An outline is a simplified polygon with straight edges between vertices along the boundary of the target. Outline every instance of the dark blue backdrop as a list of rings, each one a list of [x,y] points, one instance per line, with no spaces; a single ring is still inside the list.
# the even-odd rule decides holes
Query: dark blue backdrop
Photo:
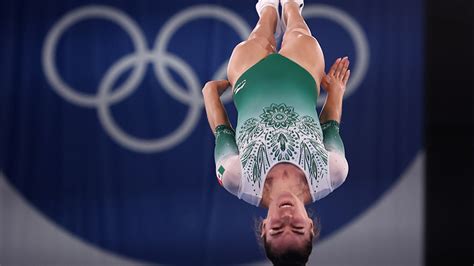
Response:
[[[182,87],[181,93],[193,101],[200,115],[195,126],[190,127],[188,135],[167,149],[143,151],[123,144],[106,129],[96,105],[68,100],[55,89],[42,61],[47,36],[65,14],[91,4],[98,4],[115,9],[132,19],[143,33],[146,49],[151,50],[162,26],[180,11],[195,5],[206,3],[226,8],[252,27],[258,19],[253,1],[72,1],[13,1],[2,1],[0,8],[1,33],[0,126],[0,168],[16,188],[38,209],[56,223],[88,242],[123,255],[159,263],[208,264],[248,262],[264,258],[253,233],[254,218],[265,214],[264,210],[257,209],[232,196],[219,186],[214,175],[213,146],[214,140],[196,94],[197,86],[190,88],[181,74],[184,65],[168,68],[177,88]],[[345,101],[341,132],[351,170],[345,185],[313,206],[322,220],[322,240],[342,227],[372,205],[397,179],[421,148],[421,138],[423,9],[421,0],[357,1],[317,1],[329,5],[349,14],[361,27],[367,39],[370,55],[368,69],[360,84]],[[108,20],[92,18],[70,25],[58,39],[55,62],[60,78],[76,91],[99,99],[99,86],[107,71],[123,57],[134,53],[135,49],[130,36],[118,24]],[[123,132],[140,139],[153,139],[171,135],[181,125],[191,107],[167,92],[162,80],[155,78],[154,64],[147,64],[144,78],[128,96],[111,104],[107,97],[101,98],[110,108],[111,115]],[[180,26],[172,35],[166,52],[183,60],[195,74],[199,86],[212,78],[241,39],[238,33],[226,23],[205,17]],[[333,20],[312,18],[307,21],[324,50],[327,68],[336,57],[348,55],[355,66],[360,58],[347,31]],[[116,81],[112,94],[133,75],[131,66]],[[234,123],[237,113],[230,102],[226,106]],[[163,54],[157,54],[157,60],[166,61]],[[307,1],[307,7],[314,3]]]

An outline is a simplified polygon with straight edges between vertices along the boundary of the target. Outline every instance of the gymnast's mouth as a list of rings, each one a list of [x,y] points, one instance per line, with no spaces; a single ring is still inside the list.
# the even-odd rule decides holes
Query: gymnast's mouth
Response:
[[[279,206],[279,208],[287,208],[292,207],[294,206],[292,202],[286,201],[284,202],[282,202]]]

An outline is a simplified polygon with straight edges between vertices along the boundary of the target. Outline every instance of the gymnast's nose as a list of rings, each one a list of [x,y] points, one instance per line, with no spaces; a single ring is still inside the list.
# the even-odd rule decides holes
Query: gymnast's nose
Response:
[[[285,212],[287,213],[284,213],[281,217],[282,222],[285,223],[285,224],[290,222],[293,217],[293,215],[289,212]]]

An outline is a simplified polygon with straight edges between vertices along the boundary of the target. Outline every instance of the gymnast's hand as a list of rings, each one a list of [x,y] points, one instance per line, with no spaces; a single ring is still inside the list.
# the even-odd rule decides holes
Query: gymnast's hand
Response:
[[[326,101],[320,115],[320,123],[324,123],[328,121],[333,120],[339,123],[341,118],[342,112],[342,106],[343,98],[347,83],[350,76],[349,61],[347,57],[342,58],[338,58],[335,62],[331,67],[329,73],[322,78],[321,84],[327,93]]]
[[[342,96],[344,94],[348,80],[350,76],[349,63],[348,56],[343,58],[338,58],[331,67],[328,74],[323,77],[321,84],[326,92],[330,95],[330,94],[334,94]]]
[[[230,87],[230,84],[228,80],[211,80],[213,81],[208,81],[205,85],[203,89],[203,93],[207,91],[212,93],[217,92],[220,97],[226,90],[226,89]]]

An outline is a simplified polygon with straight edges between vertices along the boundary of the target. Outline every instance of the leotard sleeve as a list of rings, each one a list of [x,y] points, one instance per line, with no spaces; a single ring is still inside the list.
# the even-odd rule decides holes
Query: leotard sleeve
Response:
[[[218,125],[215,130],[215,149],[214,153],[216,168],[216,173],[219,184],[232,194],[238,196],[241,180],[241,166],[238,148],[235,139],[235,133],[233,129],[226,125]]]
[[[339,133],[339,123],[333,120],[323,123],[321,126],[323,133],[323,140],[325,148],[328,152],[329,168],[329,175],[331,182],[332,189],[335,189],[344,183],[348,174],[348,165],[347,161],[345,157],[345,152],[344,145]]]

